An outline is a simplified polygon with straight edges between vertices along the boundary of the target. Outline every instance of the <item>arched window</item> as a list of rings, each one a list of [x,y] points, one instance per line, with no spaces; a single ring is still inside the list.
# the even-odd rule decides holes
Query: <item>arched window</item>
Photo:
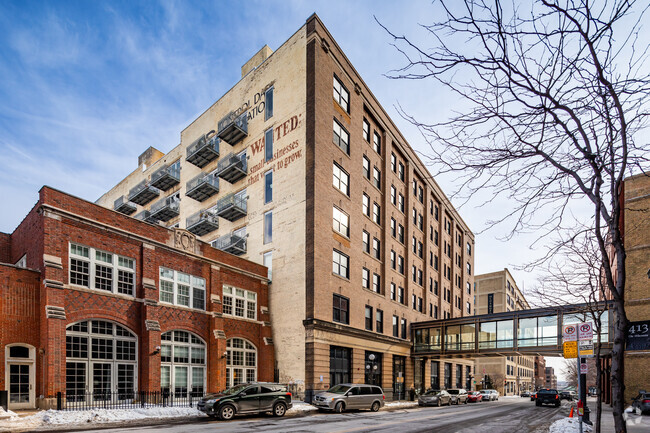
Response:
[[[193,396],[202,396],[205,390],[206,354],[206,345],[204,341],[195,335],[186,331],[175,330],[164,333],[161,337],[161,389],[165,392],[172,391],[176,394],[187,395],[188,391]]]
[[[257,379],[257,350],[251,343],[246,340],[238,338],[234,338],[227,341],[227,370],[226,378],[227,386],[230,387],[246,382],[255,382]]]
[[[66,392],[68,401],[83,400],[86,392],[90,392],[95,400],[111,400],[111,393],[117,392],[119,401],[132,398],[137,387],[137,338],[135,334],[123,326],[105,320],[89,320],[70,325],[66,329]]]

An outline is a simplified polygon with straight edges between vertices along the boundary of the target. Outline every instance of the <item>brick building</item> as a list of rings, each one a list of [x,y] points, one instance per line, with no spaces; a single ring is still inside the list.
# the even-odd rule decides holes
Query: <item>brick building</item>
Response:
[[[530,309],[530,306],[507,268],[503,270],[474,276],[477,302],[476,309],[476,314],[480,315],[519,310]],[[535,383],[535,356],[512,356],[488,357],[476,359],[477,371],[484,375],[489,375],[492,379],[492,383],[502,395],[513,395],[534,389]]]
[[[552,367],[545,367],[545,378],[544,387],[546,388],[550,388],[557,389],[557,376],[555,375],[554,368]]]
[[[534,364],[534,391],[544,386],[546,380],[545,375],[546,361],[544,357],[536,354]]]
[[[390,397],[395,391],[402,399],[407,388],[424,388],[442,383],[460,387],[469,382],[473,360],[461,359],[446,363],[412,356],[410,324],[421,320],[455,317],[473,314],[474,236],[318,17],[314,15],[274,53],[266,46],[242,67],[242,79],[179,134],[181,143],[166,154],[150,148],[139,158],[139,167],[97,201],[102,205],[163,226],[185,228],[215,247],[266,265],[270,271],[270,305],[279,380],[298,384],[309,395],[340,381],[379,383]]]
[[[96,396],[109,391],[124,395],[140,390],[198,394],[225,389],[228,383],[250,380],[273,380],[274,353],[269,322],[267,272],[265,267],[213,248],[183,229],[170,229],[145,223],[47,187],[42,187],[38,202],[12,234],[0,234],[0,387],[9,391],[9,408],[49,407],[56,392],[65,392],[68,399],[80,398],[85,392]]]

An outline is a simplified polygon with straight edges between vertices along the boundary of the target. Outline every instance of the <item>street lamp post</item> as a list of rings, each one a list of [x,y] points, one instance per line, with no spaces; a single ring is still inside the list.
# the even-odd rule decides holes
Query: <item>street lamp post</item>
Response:
[[[376,385],[375,380],[378,368],[375,355],[371,353],[372,354],[369,354],[367,362],[365,367],[366,369],[367,376],[370,380],[371,384]]]

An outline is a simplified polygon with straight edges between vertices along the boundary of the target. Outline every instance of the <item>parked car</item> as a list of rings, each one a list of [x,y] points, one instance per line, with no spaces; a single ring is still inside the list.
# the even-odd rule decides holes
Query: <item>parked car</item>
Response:
[[[571,401],[577,399],[577,393],[574,391],[569,390],[565,390],[560,392],[560,399],[563,400],[565,399]]]
[[[523,391],[522,393],[521,391],[520,397],[530,397],[531,393],[532,392],[527,391]]]
[[[382,389],[378,386],[362,384],[338,384],[323,392],[316,394],[313,399],[312,404],[320,409],[333,411],[339,413],[349,409],[369,409],[374,412],[378,411],[385,404],[385,396]]]
[[[458,405],[461,403],[466,404],[468,399],[468,395],[466,390],[464,389],[451,389],[447,391],[449,393],[451,397],[451,404],[455,404]]]
[[[536,406],[541,406],[544,404],[551,404],[557,407],[561,405],[560,395],[556,389],[544,388],[546,389],[541,389],[537,391],[536,400]]]
[[[481,402],[483,399],[483,394],[477,391],[473,391],[469,393],[468,394],[468,401],[471,402]]]
[[[537,395],[537,391],[536,391],[532,393],[531,392],[530,399],[532,401],[534,401],[535,400]]]
[[[209,394],[202,398],[197,404],[197,409],[212,417],[217,417],[223,420],[230,420],[237,414],[247,414],[271,412],[275,416],[283,416],[292,406],[292,396],[285,385],[274,383],[244,383],[228,389],[221,393]]]
[[[644,390],[640,390],[638,395],[632,399],[632,406],[633,410],[637,413],[645,414],[650,413],[650,394]]]
[[[493,389],[489,389],[490,392],[493,397],[493,399],[498,401],[500,395],[499,392]]]
[[[490,401],[494,400],[494,397],[490,391],[490,390],[485,389],[478,392],[480,392],[481,393],[482,397],[482,401]]]
[[[445,390],[433,390],[431,389],[420,395],[418,399],[418,404],[421,406],[432,406],[451,405],[452,399],[450,393]]]

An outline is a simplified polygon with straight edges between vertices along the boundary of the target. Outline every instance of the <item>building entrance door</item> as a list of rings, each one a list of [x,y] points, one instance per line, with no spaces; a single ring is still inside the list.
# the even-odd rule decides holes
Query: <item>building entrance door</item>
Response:
[[[21,409],[22,408],[34,408],[34,393],[32,379],[31,381],[33,364],[21,363],[11,363],[8,365],[9,375],[9,408]]]

